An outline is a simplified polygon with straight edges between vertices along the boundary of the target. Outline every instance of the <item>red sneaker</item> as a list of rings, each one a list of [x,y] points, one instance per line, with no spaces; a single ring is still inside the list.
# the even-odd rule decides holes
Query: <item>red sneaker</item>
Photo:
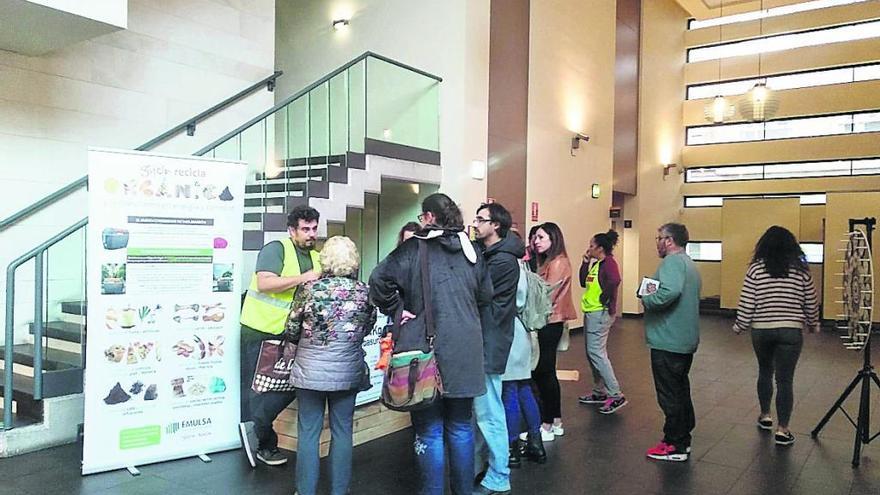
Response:
[[[683,452],[678,451],[675,446],[667,444],[661,441],[655,446],[647,450],[646,455],[650,458],[658,460],[677,462],[688,461],[689,454],[687,451]]]

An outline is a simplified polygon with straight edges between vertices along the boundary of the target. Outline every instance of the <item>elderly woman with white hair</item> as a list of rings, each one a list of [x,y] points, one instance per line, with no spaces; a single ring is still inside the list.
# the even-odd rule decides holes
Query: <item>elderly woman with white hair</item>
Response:
[[[287,332],[292,342],[299,343],[291,372],[291,383],[297,389],[298,405],[298,447],[296,467],[296,484],[299,495],[312,495],[316,493],[319,474],[319,439],[323,424],[325,403],[329,409],[331,434],[330,457],[331,494],[348,494],[351,477],[352,439],[353,415],[356,395],[364,383],[366,368],[362,346],[365,335],[371,331],[376,318],[374,307],[368,302],[368,287],[356,279],[359,261],[358,249],[348,237],[336,236],[326,241],[320,254],[320,262],[323,272],[321,277],[300,287],[293,300],[287,326]]]

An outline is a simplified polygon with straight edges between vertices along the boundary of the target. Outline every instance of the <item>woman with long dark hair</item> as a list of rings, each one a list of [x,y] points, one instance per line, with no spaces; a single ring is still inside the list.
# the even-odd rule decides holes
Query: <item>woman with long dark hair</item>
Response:
[[[533,379],[539,391],[542,421],[541,434],[543,441],[551,441],[564,434],[561,415],[561,394],[556,372],[557,347],[561,338],[565,322],[578,318],[571,297],[571,285],[572,269],[565,247],[563,235],[558,225],[552,222],[546,222],[537,229],[533,245],[536,253],[538,273],[548,284],[556,287],[551,295],[553,309],[546,326],[538,331],[540,355],[538,364],[532,374]]]
[[[420,224],[414,221],[410,221],[403,226],[398,233],[398,237],[397,246],[401,245],[405,241],[412,237],[417,232],[422,228]]]
[[[780,445],[791,445],[795,440],[788,427],[793,405],[793,376],[802,347],[804,330],[819,332],[819,318],[817,293],[803,252],[794,235],[784,227],[774,226],[768,229],[759,240],[745,278],[738,307],[734,330],[737,334],[752,329],[752,341],[759,365],[757,389],[761,412],[757,422],[759,427],[766,430],[773,430],[773,421],[770,413],[774,374],[777,386],[776,408],[778,419],[774,441]]]
[[[584,331],[586,356],[593,376],[593,387],[591,392],[578,398],[580,403],[589,404],[601,404],[599,412],[605,414],[611,414],[628,403],[622,392],[607,353],[607,340],[616,316],[617,304],[617,291],[621,281],[619,266],[613,255],[619,236],[616,231],[611,230],[606,233],[597,233],[590,241],[589,247],[584,255],[579,272],[580,285],[585,288],[580,307],[584,313]]]

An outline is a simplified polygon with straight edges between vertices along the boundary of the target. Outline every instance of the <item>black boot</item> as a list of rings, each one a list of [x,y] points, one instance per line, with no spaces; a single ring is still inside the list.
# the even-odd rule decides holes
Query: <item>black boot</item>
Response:
[[[526,445],[525,455],[529,460],[541,464],[545,463],[547,458],[540,432],[529,432]]]
[[[517,439],[509,444],[509,468],[517,468],[521,467],[521,457],[519,445],[519,440]]]

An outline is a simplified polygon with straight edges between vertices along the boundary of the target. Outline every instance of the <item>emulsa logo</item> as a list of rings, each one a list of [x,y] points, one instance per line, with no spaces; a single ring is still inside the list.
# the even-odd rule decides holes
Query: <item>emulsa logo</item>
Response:
[[[166,435],[173,435],[183,431],[190,430],[200,429],[209,427],[212,423],[212,419],[208,416],[203,418],[188,419],[176,422],[169,423],[166,427]]]

